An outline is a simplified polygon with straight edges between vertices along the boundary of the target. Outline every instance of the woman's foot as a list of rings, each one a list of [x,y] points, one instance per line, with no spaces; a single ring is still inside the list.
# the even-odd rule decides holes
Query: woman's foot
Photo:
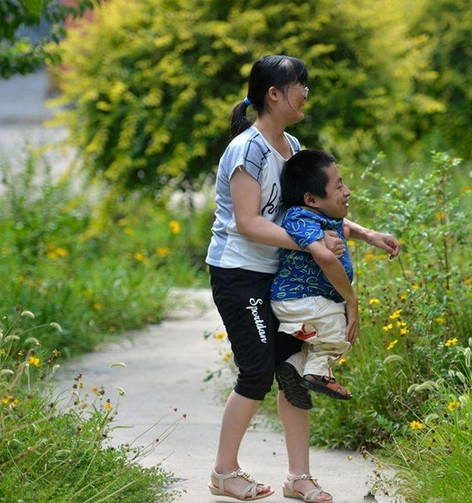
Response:
[[[275,492],[270,486],[256,482],[251,476],[238,467],[234,470],[223,474],[213,470],[210,483],[208,485],[210,490],[213,495],[230,497],[244,501],[249,501],[261,499],[269,496]]]
[[[310,474],[296,475],[288,473],[283,486],[283,491],[284,497],[300,499],[308,503],[331,503],[333,499],[331,495],[323,490],[315,479]]]

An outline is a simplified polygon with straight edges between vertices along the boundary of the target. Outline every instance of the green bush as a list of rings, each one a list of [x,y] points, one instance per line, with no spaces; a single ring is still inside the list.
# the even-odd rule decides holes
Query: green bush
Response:
[[[112,446],[111,441],[118,404],[106,398],[106,391],[101,388],[91,390],[93,399],[86,393],[82,376],[76,376],[70,400],[66,403],[57,396],[50,380],[58,366],[58,351],[49,352],[35,336],[45,327],[24,323],[34,318],[34,313],[17,308],[14,313],[3,315],[0,324],[0,503],[81,503],[88,502],[133,503],[174,501],[176,493],[166,489],[172,476],[159,467],[145,468],[138,464],[150,451],[146,447]],[[56,323],[50,323],[50,328],[60,331],[61,327]]]
[[[0,309],[6,310],[15,304],[35,312],[37,321],[44,323],[48,320],[62,320],[63,333],[52,331],[44,342],[50,350],[57,349],[68,355],[93,349],[108,336],[144,326],[162,319],[168,289],[172,286],[207,285],[207,280],[204,265],[204,237],[199,232],[208,225],[209,211],[189,211],[181,204],[174,215],[166,210],[165,206],[137,200],[117,203],[110,211],[99,232],[93,227],[95,196],[89,196],[94,190],[77,194],[77,189],[70,186],[71,180],[54,181],[49,164],[31,153],[25,165],[13,168],[6,160],[0,166],[5,189],[0,196],[0,229],[3,239],[0,251],[0,273],[3,279],[3,291],[0,301]]]
[[[89,175],[98,177],[110,185],[109,200],[114,201],[125,189],[136,188],[155,197],[170,187],[186,190],[199,185],[215,168],[228,139],[229,114],[234,105],[245,97],[248,72],[254,60],[267,53],[284,53],[300,57],[309,67],[311,92],[306,105],[306,120],[293,129],[306,145],[320,145],[337,153],[346,161],[382,149],[389,152],[399,149],[403,152],[416,141],[416,125],[409,120],[413,112],[421,116],[436,110],[441,104],[425,96],[414,100],[415,78],[421,78],[427,64],[421,42],[408,34],[405,11],[410,19],[411,10],[403,0],[385,4],[347,0],[340,1],[274,2],[262,5],[259,0],[223,2],[219,0],[199,1],[138,0],[133,2],[114,0],[96,9],[94,22],[70,31],[60,48],[65,70],[59,72],[62,94],[56,103],[65,106],[53,123],[66,125],[69,131],[69,143],[78,149],[84,169]]]

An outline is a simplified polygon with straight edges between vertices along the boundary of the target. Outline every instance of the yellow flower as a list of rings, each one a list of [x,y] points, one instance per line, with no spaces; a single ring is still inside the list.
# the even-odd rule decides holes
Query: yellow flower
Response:
[[[438,317],[435,319],[436,323],[441,324],[445,323],[445,318],[443,317]]]
[[[174,220],[173,220],[169,222],[169,224],[170,232],[173,234],[178,234],[180,231],[180,224],[178,221]]]
[[[340,358],[338,362],[338,365],[340,365],[344,364],[347,360],[346,358]]]
[[[63,248],[58,247],[55,251],[56,251],[56,254],[60,257],[64,257],[68,255],[68,251]]]
[[[373,252],[370,251],[366,252],[366,253],[364,257],[365,261],[367,261],[371,260],[374,256]]]
[[[387,347],[387,351],[388,350],[394,349],[392,348],[398,343],[398,339],[396,339],[390,343]]]
[[[146,258],[141,252],[135,252],[134,254],[134,258],[138,261],[143,262],[145,262]]]
[[[371,305],[375,304],[380,305],[381,303],[381,301],[377,298],[373,298],[369,300],[369,305]]]
[[[166,246],[159,246],[161,247],[157,247],[156,250],[157,255],[161,257],[161,258],[165,258],[169,255],[170,251],[170,248]]]
[[[13,401],[13,397],[11,395],[7,395],[3,397],[2,402],[2,403],[6,405],[12,402]]]
[[[458,338],[456,337],[449,339],[445,342],[445,346],[448,347],[454,346],[458,344]]]
[[[393,324],[391,323],[388,324],[383,327],[384,332],[385,331],[386,332],[392,329],[393,328]]]
[[[399,318],[400,315],[402,311],[402,309],[398,309],[392,313],[389,317],[389,319],[393,320]]]
[[[99,388],[96,386],[92,386],[91,389],[93,393],[98,394]]]
[[[224,332],[219,332],[214,335],[214,338],[220,340],[226,338],[226,333]]]
[[[465,279],[464,283],[469,286],[470,285],[472,284],[472,277],[470,278]]]
[[[124,233],[131,236],[135,234],[134,230],[128,227],[125,227],[123,230]]]
[[[350,249],[351,248],[355,247],[356,243],[356,241],[351,239],[347,241],[347,245]]]
[[[110,411],[112,409],[112,405],[109,398],[108,400],[107,398],[107,400],[104,406],[105,408],[105,410]]]
[[[223,355],[223,357],[222,357],[224,361],[229,361],[232,355],[233,354],[229,351],[226,351]]]
[[[418,430],[423,428],[424,426],[421,422],[417,421],[411,421],[410,424],[410,428],[413,430]]]
[[[409,331],[406,327],[402,327],[404,328],[401,328],[400,333],[400,335],[405,335],[409,333]]]
[[[93,308],[97,311],[100,311],[102,308],[102,303],[98,302],[96,302],[93,304]]]
[[[418,284],[413,284],[411,287],[412,290],[418,290],[420,288]]]
[[[407,293],[402,293],[400,296],[400,300],[404,301],[405,300],[407,299],[408,295]]]
[[[460,402],[456,400],[454,400],[450,402],[447,407],[450,412],[453,412],[455,409],[460,407]]]
[[[39,358],[34,356],[30,356],[28,360],[28,362],[31,366],[32,365],[36,367],[39,367],[40,360]]]

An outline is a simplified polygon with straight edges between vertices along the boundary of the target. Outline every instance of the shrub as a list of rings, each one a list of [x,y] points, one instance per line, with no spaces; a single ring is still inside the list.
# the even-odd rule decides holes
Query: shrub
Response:
[[[110,444],[118,404],[113,404],[101,388],[94,391],[93,401],[83,394],[82,375],[75,378],[71,400],[65,404],[57,397],[50,380],[58,366],[58,351],[50,352],[43,348],[35,333],[41,326],[25,326],[24,321],[34,318],[34,314],[18,307],[13,314],[3,316],[0,323],[0,501],[4,503],[20,502],[27,503],[74,503],[95,502],[132,503],[173,501],[177,493],[165,489],[172,476],[159,467],[145,468],[137,463],[150,451],[143,447],[133,448],[125,445],[114,447]],[[49,327],[60,331],[60,326],[53,322]]]

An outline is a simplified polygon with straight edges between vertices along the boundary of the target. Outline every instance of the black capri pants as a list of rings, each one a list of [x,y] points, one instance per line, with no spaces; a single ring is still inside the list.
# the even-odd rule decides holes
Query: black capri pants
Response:
[[[270,289],[274,276],[273,274],[250,271],[238,268],[227,269],[209,266],[213,298],[226,329],[238,371],[238,375],[234,389],[237,393],[247,398],[255,400],[263,400],[266,394],[270,391],[273,381],[275,367],[301,348],[301,342],[286,334],[278,334],[278,321],[270,308]]]

